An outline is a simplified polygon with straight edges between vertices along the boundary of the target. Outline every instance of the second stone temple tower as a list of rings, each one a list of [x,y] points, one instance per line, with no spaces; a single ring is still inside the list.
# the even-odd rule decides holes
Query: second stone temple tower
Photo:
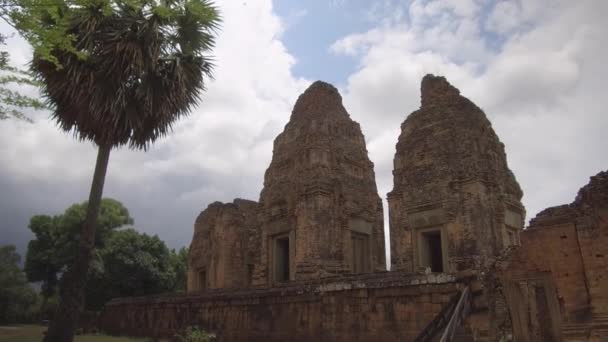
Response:
[[[499,140],[482,110],[465,97],[442,77],[428,75],[423,78],[421,88],[421,107],[403,122],[394,160],[394,189],[388,194],[390,225],[392,270],[416,271],[428,269],[434,272],[455,272],[479,267],[489,257],[496,255],[509,245],[518,244],[519,231],[523,228],[525,212],[521,202],[522,192],[513,174],[508,168],[504,146]]]
[[[336,88],[329,84],[317,81],[308,88],[298,99],[293,109],[290,120],[275,140],[272,161],[265,174],[264,187],[260,196],[258,217],[260,252],[254,275],[254,284],[270,284],[299,279],[312,279],[341,274],[371,272],[385,269],[385,260],[382,204],[376,188],[373,164],[368,157],[364,139],[359,124],[353,121],[343,106],[341,97]]]

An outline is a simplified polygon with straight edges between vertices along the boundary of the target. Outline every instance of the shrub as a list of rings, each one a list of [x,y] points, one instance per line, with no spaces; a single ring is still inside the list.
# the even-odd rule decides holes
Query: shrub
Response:
[[[216,342],[216,335],[211,333],[206,332],[206,331],[195,326],[188,326],[181,335],[177,333],[175,336],[177,341],[182,342]]]

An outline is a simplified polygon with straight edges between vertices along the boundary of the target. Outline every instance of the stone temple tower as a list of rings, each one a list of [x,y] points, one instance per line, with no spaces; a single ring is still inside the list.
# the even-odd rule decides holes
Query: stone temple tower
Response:
[[[390,225],[392,270],[418,271],[429,268],[434,272],[455,272],[479,267],[487,257],[496,255],[508,246],[519,243],[519,232],[523,227],[525,211],[521,203],[522,192],[513,174],[508,168],[504,146],[499,140],[483,111],[464,96],[443,77],[428,75],[423,78],[421,88],[421,107],[406,118],[402,125],[394,160],[394,189],[388,194]]]
[[[343,106],[341,97],[336,88],[329,84],[317,81],[308,88],[298,99],[293,109],[290,120],[275,140],[272,161],[265,174],[264,187],[260,195],[258,220],[260,253],[254,276],[254,284],[276,284],[290,280],[311,279],[347,273],[362,273],[385,269],[385,258],[382,204],[377,192],[373,164],[368,157],[364,139],[359,124],[353,121]]]

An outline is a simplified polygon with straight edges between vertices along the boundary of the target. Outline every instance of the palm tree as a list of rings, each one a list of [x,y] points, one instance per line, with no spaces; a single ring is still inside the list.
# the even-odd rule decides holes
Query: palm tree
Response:
[[[13,17],[22,33],[35,47],[32,70],[43,86],[43,92],[53,110],[52,116],[60,128],[75,135],[78,139],[95,142],[99,149],[88,204],[86,219],[80,239],[78,257],[62,278],[59,309],[50,325],[44,341],[72,342],[83,301],[87,274],[94,244],[95,229],[110,152],[113,147],[127,145],[131,148],[146,150],[156,139],[169,133],[174,122],[182,116],[187,115],[205,88],[205,78],[211,77],[212,64],[206,55],[214,45],[214,35],[220,22],[219,14],[213,4],[207,0],[86,0],[17,0],[24,10]],[[54,42],[66,42],[51,34],[63,30],[71,44],[50,44]]]

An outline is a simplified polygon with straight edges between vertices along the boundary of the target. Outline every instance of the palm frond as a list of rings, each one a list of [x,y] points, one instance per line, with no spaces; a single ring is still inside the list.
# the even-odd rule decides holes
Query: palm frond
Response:
[[[169,12],[146,10],[147,2],[116,3],[112,12],[107,14],[107,4],[101,3],[83,7],[73,11],[66,33],[74,37],[75,52],[69,49],[57,48],[51,52],[53,60],[36,55],[31,67],[43,87],[44,93],[54,109],[53,117],[61,129],[72,132],[80,139],[93,141],[99,144],[123,145],[128,144],[131,148],[144,149],[157,139],[169,133],[174,122],[181,117],[189,114],[193,106],[197,104],[201,93],[205,88],[205,78],[211,78],[213,66],[207,53],[214,47],[215,31],[219,24],[219,14],[210,2],[202,0],[170,1],[162,5],[169,8]]]

